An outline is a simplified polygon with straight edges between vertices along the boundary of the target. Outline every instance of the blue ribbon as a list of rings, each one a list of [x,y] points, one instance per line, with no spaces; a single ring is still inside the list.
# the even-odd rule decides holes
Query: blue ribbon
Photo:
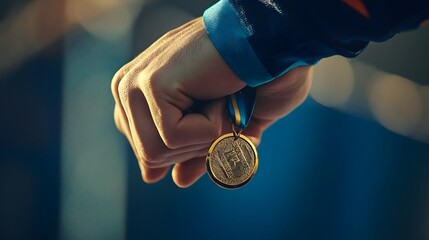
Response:
[[[256,88],[251,87],[247,86],[239,91],[233,94],[228,97],[228,108],[231,121],[234,125],[242,130],[244,130],[247,126],[253,113],[255,103],[256,93]]]

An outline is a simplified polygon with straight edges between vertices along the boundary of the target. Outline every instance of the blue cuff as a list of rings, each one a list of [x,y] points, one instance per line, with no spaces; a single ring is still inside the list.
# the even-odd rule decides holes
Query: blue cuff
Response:
[[[274,78],[261,63],[247,39],[251,33],[251,29],[246,29],[245,24],[241,24],[241,19],[239,15],[230,3],[226,0],[222,0],[217,3],[205,11],[203,16],[205,27],[209,37],[216,48],[225,61],[240,79],[250,86],[254,87],[270,81]]]

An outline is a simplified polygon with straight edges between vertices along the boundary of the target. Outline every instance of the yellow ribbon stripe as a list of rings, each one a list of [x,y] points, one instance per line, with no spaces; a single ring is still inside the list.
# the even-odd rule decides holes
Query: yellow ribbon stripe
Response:
[[[231,100],[233,107],[235,115],[235,124],[236,126],[240,126],[241,118],[240,113],[237,102],[235,95],[234,94],[231,96]]]

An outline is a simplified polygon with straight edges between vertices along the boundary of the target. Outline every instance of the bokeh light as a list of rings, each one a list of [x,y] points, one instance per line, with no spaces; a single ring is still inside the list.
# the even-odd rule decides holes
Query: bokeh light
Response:
[[[381,45],[372,44],[357,60],[335,57],[322,60],[315,68],[311,97],[292,113],[271,126],[264,134],[263,141],[259,147],[260,167],[254,180],[246,187],[233,192],[218,188],[205,176],[189,189],[179,189],[172,183],[170,175],[155,185],[144,184],[135,158],[126,140],[115,128],[112,115],[114,103],[110,90],[110,80],[116,71],[168,31],[202,14],[205,9],[217,0],[192,1],[186,0],[14,0],[21,4],[0,23],[0,77],[0,104],[3,115],[0,119],[0,239],[51,239],[314,239],[398,239],[429,239],[428,151],[429,135],[429,89],[425,61],[429,28],[421,29],[414,35],[406,35],[403,42],[395,42],[401,34]]]
[[[407,79],[404,78],[397,75],[382,75],[373,81],[375,81],[369,93],[369,99],[370,107],[376,119],[385,127],[395,132],[408,136],[412,134],[416,131],[422,115],[423,105],[419,90],[415,84]]]
[[[429,142],[429,87],[427,84],[426,86],[422,86],[419,88],[420,92],[420,96],[422,97],[423,107],[422,117],[421,118],[418,130],[416,133],[417,136],[423,140],[427,142]]]
[[[313,85],[310,92],[311,97],[322,105],[330,107],[339,107],[345,105],[352,94],[355,85],[354,80],[353,70],[348,59],[342,57],[336,56],[322,60],[315,68]]]
[[[135,27],[135,47],[142,50],[148,47],[160,37],[164,34],[170,30],[175,28],[189,21],[194,18],[190,13],[183,10],[177,7],[171,5],[157,4],[152,5],[148,5],[147,9],[143,9],[140,17]]]
[[[106,1],[98,0],[85,1],[81,0],[68,1],[67,10],[67,16],[69,21],[78,23],[89,32],[94,35],[107,40],[113,40],[129,32],[141,8],[145,3],[145,1],[127,0],[110,0]]]

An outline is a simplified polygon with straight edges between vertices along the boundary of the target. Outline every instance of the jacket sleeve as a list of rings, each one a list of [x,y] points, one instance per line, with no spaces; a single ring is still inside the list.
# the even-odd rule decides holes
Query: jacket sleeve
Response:
[[[313,65],[323,58],[335,55],[341,55],[347,57],[354,57],[361,53],[370,41],[384,41],[392,37],[397,33],[416,28],[428,22],[429,14],[429,1],[425,0],[330,0],[323,1],[317,0],[221,0],[205,11],[203,17],[206,30],[211,40],[225,61],[240,78],[249,85],[254,87],[268,82],[298,66]]]

